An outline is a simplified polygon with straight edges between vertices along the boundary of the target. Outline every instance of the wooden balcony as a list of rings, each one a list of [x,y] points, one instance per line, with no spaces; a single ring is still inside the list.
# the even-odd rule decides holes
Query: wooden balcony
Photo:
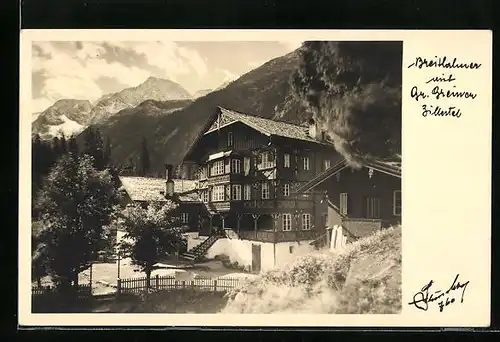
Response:
[[[222,183],[226,183],[230,182],[231,179],[230,174],[222,174],[224,175],[213,176],[209,177],[207,181],[208,185],[210,185]]]
[[[317,238],[322,233],[314,230],[281,231],[277,231],[257,230],[255,231],[240,231],[238,235],[240,239],[247,240],[272,243],[287,242],[299,241],[308,240],[313,240]]]
[[[222,201],[224,202],[211,202],[205,203],[206,206],[209,211],[214,212],[226,212],[230,210],[231,208],[231,202],[227,201]]]

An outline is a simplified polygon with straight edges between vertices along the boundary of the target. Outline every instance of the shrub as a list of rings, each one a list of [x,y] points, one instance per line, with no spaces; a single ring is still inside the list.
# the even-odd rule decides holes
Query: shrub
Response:
[[[239,287],[227,292],[228,303],[224,309],[223,313],[267,313],[290,312],[331,313],[397,313],[401,308],[401,229],[397,227],[384,230],[348,245],[345,250],[335,253],[327,251],[313,253],[298,258],[295,262],[280,269],[276,269],[263,273],[259,277],[242,281]]]

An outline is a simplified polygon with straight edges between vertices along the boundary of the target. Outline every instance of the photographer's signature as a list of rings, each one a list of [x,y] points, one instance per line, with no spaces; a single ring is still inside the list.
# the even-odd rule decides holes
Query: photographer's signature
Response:
[[[440,313],[445,309],[443,308],[457,302],[459,299],[461,304],[464,299],[465,291],[469,283],[469,281],[461,283],[459,280],[459,274],[457,274],[451,286],[445,291],[430,289],[434,283],[433,279],[422,288],[422,289],[413,296],[413,301],[407,304],[412,305],[421,310],[427,311],[430,304],[435,303],[438,305]]]

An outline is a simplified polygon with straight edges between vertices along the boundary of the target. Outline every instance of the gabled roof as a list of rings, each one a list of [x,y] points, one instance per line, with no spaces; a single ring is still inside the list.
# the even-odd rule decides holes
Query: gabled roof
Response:
[[[313,138],[308,135],[308,127],[306,126],[293,124],[281,121],[272,120],[257,116],[245,114],[221,107],[218,107],[220,111],[220,114],[233,121],[228,123],[240,122],[268,136],[276,136],[305,141],[326,145],[334,146],[328,142],[323,142]]]
[[[155,202],[163,202],[167,200],[164,195],[165,187],[165,179],[161,178],[140,177],[124,176],[120,176],[119,178],[125,190],[132,201]],[[178,196],[179,200],[182,202],[190,202],[199,200],[195,190],[196,190],[197,182],[193,180],[174,179],[174,191]]]
[[[216,111],[208,117],[201,132],[184,155],[185,160],[200,142],[204,135],[216,131],[220,128],[239,122],[260,132],[265,135],[282,137],[319,144],[333,148],[333,144],[329,141],[321,141],[311,138],[308,133],[308,127],[304,125],[298,125],[280,121],[268,119],[257,116],[246,114],[218,106]],[[223,117],[223,122],[218,123],[218,117]]]
[[[295,190],[296,193],[300,193],[309,191],[320,184],[324,181],[335,175],[347,167],[348,167],[348,163],[346,159],[343,159],[315,177],[311,180],[305,184],[301,186]],[[401,167],[400,163],[395,163],[387,162],[373,159],[371,160],[365,160],[361,166],[365,168],[370,168],[376,171],[384,173],[394,177],[401,178]]]

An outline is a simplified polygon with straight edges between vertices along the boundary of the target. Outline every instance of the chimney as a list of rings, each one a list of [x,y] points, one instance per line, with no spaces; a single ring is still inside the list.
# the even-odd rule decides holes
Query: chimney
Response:
[[[172,175],[173,170],[173,166],[171,164],[167,164],[165,165],[166,173],[166,182],[165,195],[168,199],[169,198],[173,197],[174,193],[174,182],[172,178],[173,174]]]
[[[308,130],[308,134],[311,138],[316,139],[317,139],[317,126],[315,121],[312,117],[308,122],[309,127]]]

